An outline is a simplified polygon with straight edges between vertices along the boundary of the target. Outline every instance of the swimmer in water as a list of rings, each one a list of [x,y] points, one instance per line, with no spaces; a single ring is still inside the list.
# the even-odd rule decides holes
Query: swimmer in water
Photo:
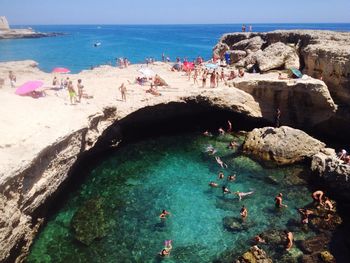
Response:
[[[238,146],[238,143],[234,142],[236,141],[231,141],[228,146],[229,149],[233,149]]]
[[[223,168],[227,168],[228,167],[227,164],[226,164],[222,161],[220,157],[215,156],[216,162]]]
[[[170,256],[170,253],[172,249],[172,245],[171,242],[173,241],[169,240],[166,240],[165,242],[165,246],[161,251],[160,253],[159,251],[159,255],[162,257],[166,257]]]
[[[278,196],[275,197],[275,204],[276,208],[277,208],[287,207],[288,206],[282,203],[283,199],[282,200],[283,194],[281,193],[279,193]]]
[[[224,174],[221,170],[218,175],[218,179],[224,179]]]
[[[226,186],[222,186],[222,190],[223,194],[227,194],[232,193],[230,191]]]
[[[161,219],[166,219],[169,214],[170,216],[170,212],[167,211],[163,209],[159,217]]]
[[[229,181],[235,181],[236,179],[236,175],[234,174],[227,177],[228,182]]]
[[[247,218],[248,214],[247,208],[243,205],[240,211],[240,214],[242,218],[242,220],[245,220]]]
[[[241,192],[237,191],[233,194],[235,194],[239,197],[239,201],[241,201],[243,197],[251,195],[255,192],[254,191],[246,192]]]
[[[219,127],[221,128],[218,129],[219,135],[225,135],[225,130],[224,132],[223,128]]]
[[[266,243],[266,242],[260,235],[256,235],[254,238],[254,241],[257,243]]]
[[[218,186],[218,184],[214,182],[210,182],[209,185],[209,186],[217,188]]]
[[[206,152],[210,155],[214,155],[217,151],[212,145],[208,145],[206,148],[205,152]]]
[[[202,133],[204,134],[202,135],[210,137],[213,135],[208,131],[206,131]]]

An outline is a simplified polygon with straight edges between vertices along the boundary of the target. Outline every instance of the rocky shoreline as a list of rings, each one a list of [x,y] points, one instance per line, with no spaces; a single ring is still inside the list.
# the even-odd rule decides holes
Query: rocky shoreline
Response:
[[[53,37],[64,35],[63,33],[51,32],[49,33],[35,32],[31,30],[27,29],[10,29],[12,30],[0,31],[0,40],[3,39],[15,39],[34,38]]]
[[[130,102],[123,104],[115,99],[116,88],[112,92],[110,87],[117,87],[118,83],[136,77],[138,65],[130,67],[129,71],[124,71],[107,66],[69,76],[82,79],[96,90],[94,104],[79,105],[74,108],[64,104],[56,97],[45,98],[46,102],[38,101],[33,102],[31,98],[14,97],[13,93],[2,91],[1,99],[4,106],[1,113],[1,121],[8,124],[2,131],[0,145],[1,150],[0,157],[2,168],[0,172],[0,262],[9,262],[17,257],[17,262],[23,261],[42,221],[35,217],[36,213],[70,176],[72,168],[85,154],[94,154],[112,147],[116,147],[123,137],[123,126],[133,123],[161,120],[195,111],[202,112],[206,109],[223,110],[258,123],[273,124],[275,108],[281,107],[282,113],[281,122],[289,126],[311,130],[326,131],[331,122],[333,131],[338,132],[350,124],[350,118],[340,113],[350,105],[349,69],[350,53],[349,42],[350,34],[344,33],[309,31],[292,31],[252,34],[229,34],[224,36],[214,50],[216,54],[222,55],[234,46],[243,50],[246,44],[240,41],[249,41],[256,36],[261,38],[259,50],[267,48],[273,42],[294,43],[299,51],[300,65],[308,75],[315,76],[322,71],[323,81],[312,78],[305,80],[279,80],[276,74],[253,74],[241,79],[232,81],[229,88],[203,89],[193,87],[186,80],[182,81],[180,74],[170,72],[167,65],[161,64],[153,67],[170,83],[171,88],[162,92],[162,96],[145,95],[144,90],[133,86],[129,90],[133,97]],[[312,160],[312,167],[316,175],[322,176],[334,191],[338,189],[349,192],[350,184],[347,180],[349,169],[336,161],[333,151],[310,151],[306,156]],[[0,63],[0,76],[11,69],[22,75],[19,79],[40,78],[50,82],[53,75],[44,73],[32,66],[33,62]],[[302,142],[298,140],[289,140],[289,128],[269,129],[278,136],[278,140],[282,140],[292,143],[292,149]],[[37,120],[34,124],[27,121],[28,114],[16,115],[17,107],[27,107],[27,111]],[[270,149],[265,156],[279,156],[280,150],[274,151]],[[267,149],[267,142],[261,140],[263,149]],[[347,194],[341,199],[348,202],[350,198]],[[300,161],[299,156],[287,158]],[[248,58],[242,53],[242,58],[236,63]],[[324,144],[319,142],[320,149],[324,149]],[[271,160],[282,160],[275,157]],[[280,138],[280,130],[284,136]],[[298,153],[304,157],[304,153]]]

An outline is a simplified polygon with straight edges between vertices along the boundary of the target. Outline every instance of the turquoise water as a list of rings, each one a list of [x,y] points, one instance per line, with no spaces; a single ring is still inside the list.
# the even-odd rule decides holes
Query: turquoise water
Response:
[[[225,25],[103,25],[78,25],[42,26],[30,25],[34,30],[42,32],[61,32],[67,34],[63,36],[35,39],[0,40],[0,61],[6,61],[32,59],[38,62],[41,69],[50,73],[54,67],[60,66],[69,68],[74,73],[101,64],[115,63],[115,57],[126,57],[133,63],[143,63],[146,57],[153,57],[159,61],[163,52],[173,61],[178,57],[186,57],[191,60],[200,55],[207,59],[211,57],[213,47],[222,35],[229,32],[239,32],[242,24],[229,24]],[[253,24],[253,32],[264,32],[279,29],[319,29],[343,31],[350,31],[350,24]],[[92,46],[97,42],[103,43],[97,49]]]
[[[162,248],[165,240],[173,240],[172,255],[163,262],[232,262],[234,256],[250,248],[250,240],[257,234],[269,229],[285,229],[290,220],[300,220],[296,208],[307,205],[310,201],[310,193],[302,176],[303,168],[298,166],[266,169],[254,161],[227,148],[228,142],[233,139],[241,143],[243,138],[230,135],[209,138],[200,135],[190,134],[151,139],[123,146],[92,171],[77,191],[72,193],[59,211],[51,217],[33,245],[28,262],[161,262],[157,255]],[[72,224],[74,214],[90,200],[97,200],[102,204],[99,213],[105,219],[97,222],[108,230],[99,238],[85,245],[75,239]],[[209,188],[208,183],[215,180],[220,185],[226,185],[232,191],[256,191],[252,196],[244,198],[240,203],[234,195],[223,196],[220,188]],[[228,169],[221,169],[212,157],[204,152],[207,145],[212,145],[219,151],[215,154],[221,157],[228,165]],[[288,209],[278,210],[274,209],[274,198],[279,192],[283,192]],[[224,217],[235,217],[240,231],[228,231],[223,224]],[[222,170],[227,175],[236,173],[238,179],[234,182],[218,179],[217,174]],[[240,209],[243,204],[248,208],[249,215],[247,221],[242,223],[240,219]],[[163,208],[172,213],[165,222],[160,222],[159,215]],[[302,237],[309,234],[295,232],[295,236]],[[93,211],[89,218],[97,218],[97,213]]]

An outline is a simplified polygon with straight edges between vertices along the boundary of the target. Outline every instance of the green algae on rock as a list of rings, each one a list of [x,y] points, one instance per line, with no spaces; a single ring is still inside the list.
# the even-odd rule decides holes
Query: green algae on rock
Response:
[[[99,239],[103,237],[107,234],[108,229],[108,225],[103,209],[103,198],[97,198],[86,201],[83,205],[75,214],[72,219],[71,225],[74,231],[74,235],[77,240],[86,245],[90,245],[94,240]]]

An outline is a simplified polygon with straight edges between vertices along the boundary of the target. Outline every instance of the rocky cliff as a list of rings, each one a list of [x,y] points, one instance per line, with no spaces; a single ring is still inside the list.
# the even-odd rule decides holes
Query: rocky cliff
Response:
[[[303,73],[308,75],[317,79],[322,78],[328,88],[334,102],[340,106],[335,114],[327,121],[322,124],[320,124],[318,128],[338,136],[340,130],[350,129],[350,119],[348,114],[350,106],[350,33],[346,33],[326,31],[295,30],[293,31],[277,31],[265,33],[237,33],[225,34],[214,48],[214,55],[221,57],[226,53],[230,54],[233,66],[246,68],[246,70],[251,71],[255,70],[263,73],[273,70],[285,70],[292,67],[300,69]],[[328,129],[331,125],[332,129]]]
[[[10,29],[9,24],[6,18],[7,17],[1,16],[0,17],[0,32],[1,30],[5,30],[5,31]]]

